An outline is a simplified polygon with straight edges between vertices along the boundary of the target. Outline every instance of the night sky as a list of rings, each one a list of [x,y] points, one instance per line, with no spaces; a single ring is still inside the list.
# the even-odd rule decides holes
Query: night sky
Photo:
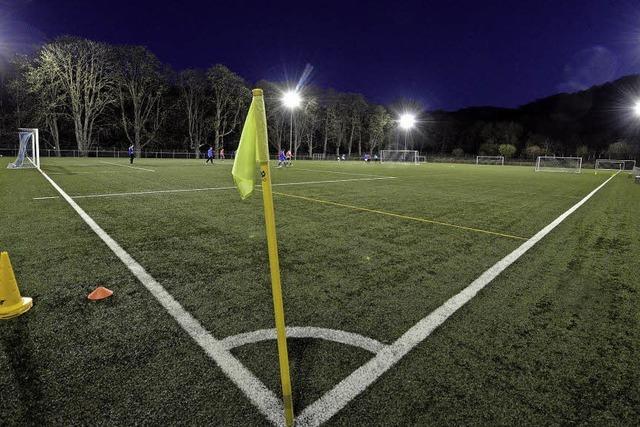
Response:
[[[237,1],[35,0],[0,0],[0,20],[1,54],[5,55],[25,44],[69,34],[115,43],[145,45],[176,69],[225,64],[251,82],[264,78],[277,81],[297,79],[308,62],[314,67],[310,83],[343,91],[360,92],[374,102],[389,103],[400,97],[418,99],[430,109],[456,109],[473,105],[515,106],[561,91],[574,91],[640,70],[640,3],[633,1],[582,0],[490,1],[391,1],[381,2],[325,1]]]

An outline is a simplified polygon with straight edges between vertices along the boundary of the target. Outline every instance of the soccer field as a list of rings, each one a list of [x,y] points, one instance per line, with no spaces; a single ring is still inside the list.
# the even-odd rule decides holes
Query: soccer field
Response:
[[[354,425],[533,424],[638,424],[640,415],[640,189],[627,174],[535,173],[532,167],[432,164],[410,165],[298,161],[292,168],[272,168],[282,277],[295,408],[300,424]],[[231,180],[231,160],[204,167],[204,161],[139,159],[131,168],[126,159],[42,159],[43,171],[88,215],[83,219],[37,170],[7,170],[5,158],[0,159],[0,250],[8,250],[22,294],[34,298],[34,307],[21,317],[0,324],[0,389],[3,395],[0,424],[172,424],[261,425],[280,420],[280,389],[261,193],[242,202]],[[581,201],[581,205],[508,266],[499,262]],[[450,302],[486,271],[505,270],[455,309]],[[127,267],[85,221],[92,219],[135,263]],[[112,298],[90,303],[85,296],[99,284],[115,291]],[[149,279],[142,284],[138,263]]]

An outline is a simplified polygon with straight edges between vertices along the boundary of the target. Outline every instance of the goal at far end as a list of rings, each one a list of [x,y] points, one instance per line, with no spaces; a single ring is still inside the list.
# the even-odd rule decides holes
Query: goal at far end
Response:
[[[380,150],[380,163],[389,162],[395,162],[406,163],[419,164],[419,155],[418,151],[414,150]]]
[[[580,173],[582,164],[582,157],[566,157],[544,156],[538,156],[535,169],[536,173],[540,171],[557,172]]]
[[[621,171],[631,173],[633,173],[633,171],[636,166],[636,160],[626,160],[604,159],[596,159],[595,166],[595,173],[597,174],[598,171]]]
[[[9,169],[40,168],[39,132],[37,128],[20,128],[18,133],[19,141],[19,145],[17,158],[13,163],[9,163],[7,167]]]
[[[500,165],[504,166],[504,157],[502,156],[477,156],[476,159],[476,165]]]

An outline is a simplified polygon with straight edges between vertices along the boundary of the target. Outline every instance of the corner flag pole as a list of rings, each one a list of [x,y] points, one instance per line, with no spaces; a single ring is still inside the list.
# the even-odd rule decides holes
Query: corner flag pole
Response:
[[[281,284],[276,232],[275,215],[273,204],[272,190],[269,163],[268,162],[260,162],[260,171],[262,179],[262,188],[266,230],[272,288],[273,300],[277,335],[277,344],[279,357],[280,373],[286,422],[287,426],[293,426],[293,405],[286,337],[284,311]]]
[[[272,289],[280,373],[286,425],[293,426],[294,419],[291,383],[290,378],[283,300],[282,294],[278,253],[275,216],[273,201],[270,171],[266,115],[262,89],[253,89],[253,97],[242,132],[232,171],[234,181],[243,199],[249,197],[255,189],[256,166],[259,165],[262,187],[265,223]]]

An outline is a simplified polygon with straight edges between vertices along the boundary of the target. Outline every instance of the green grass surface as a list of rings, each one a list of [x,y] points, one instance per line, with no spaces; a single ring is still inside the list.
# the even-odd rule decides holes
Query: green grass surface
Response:
[[[620,174],[396,365],[327,423],[340,425],[475,424],[640,424],[640,186]],[[273,170],[274,184],[303,183],[275,186],[275,199],[287,325],[314,326],[354,332],[389,344],[524,241],[560,215],[611,175],[536,173],[531,168],[436,164],[414,166],[300,161],[291,168]],[[10,170],[0,161],[0,250],[8,250],[23,294],[34,298],[34,308],[22,317],[0,323],[1,424],[267,424],[265,419],[81,219],[62,198],[52,198],[58,195],[36,170]],[[217,338],[274,327],[260,193],[243,202],[233,188],[188,192],[77,198],[76,202]],[[232,187],[231,162],[205,167],[201,161],[140,159],[134,165],[154,172],[118,166],[103,161],[127,165],[124,159],[44,159],[42,168],[71,196],[168,190]],[[373,355],[361,349],[322,340],[289,339],[295,404],[298,413]],[[275,340],[235,348],[232,352],[270,388],[280,395]],[[116,292],[111,299],[98,303],[87,302],[86,294],[100,283]],[[311,182],[369,178],[369,174],[393,179],[322,183]],[[445,225],[449,224],[517,237],[511,238]],[[374,210],[407,217],[403,218],[355,208]]]

